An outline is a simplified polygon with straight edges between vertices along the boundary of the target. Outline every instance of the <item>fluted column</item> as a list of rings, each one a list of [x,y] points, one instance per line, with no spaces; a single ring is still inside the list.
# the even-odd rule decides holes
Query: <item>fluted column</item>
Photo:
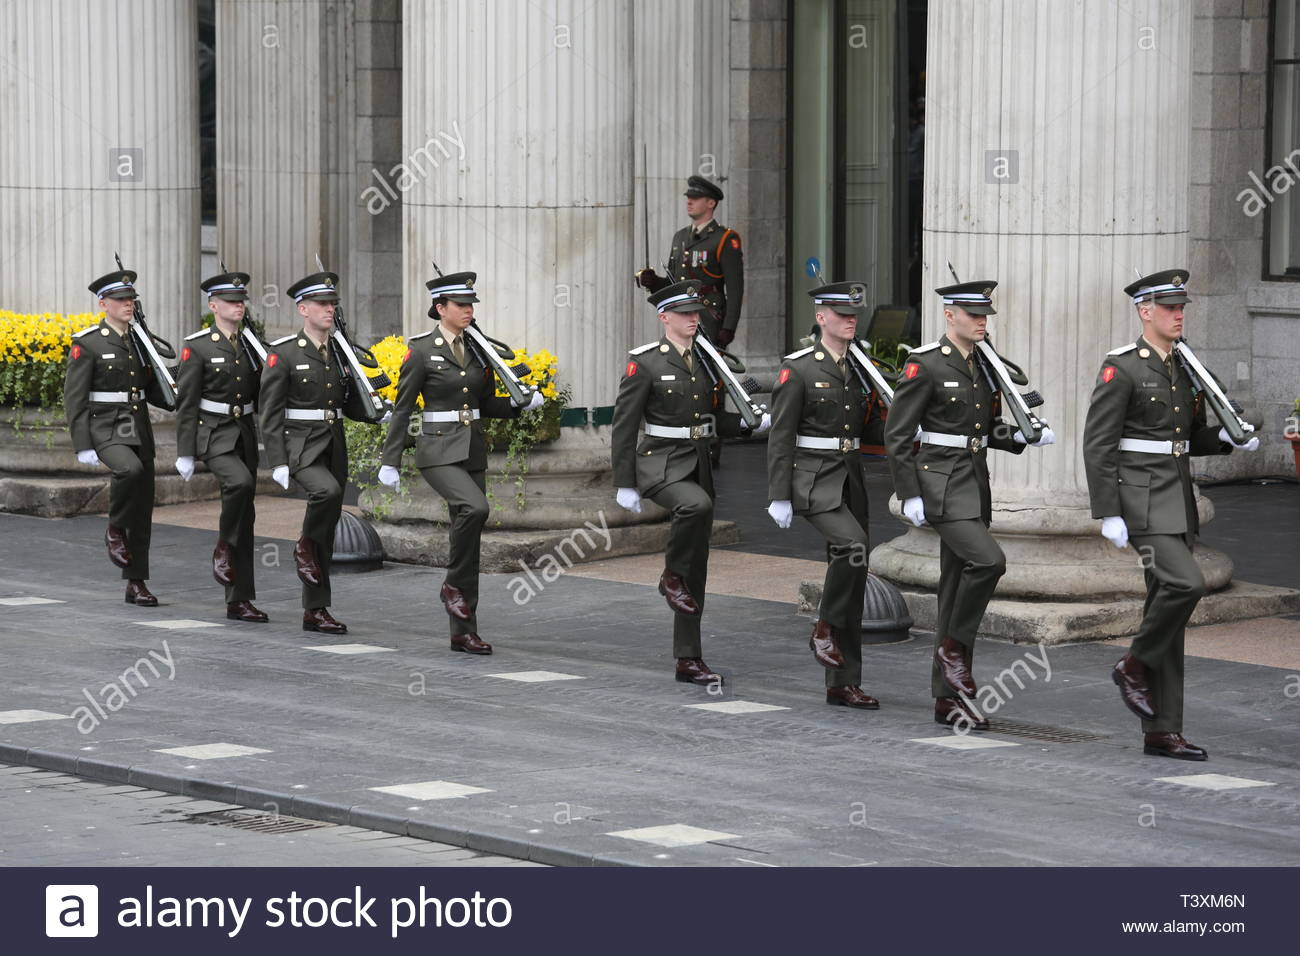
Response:
[[[114,268],[114,250],[140,275],[138,283],[154,332],[172,340],[194,324],[199,262],[199,192],[196,10],[193,4],[154,0],[13,0],[0,5],[0,236],[0,290],[5,308],[28,312],[94,310],[87,282]]]
[[[1176,0],[1041,2],[1034,0],[951,0],[929,7],[923,256],[927,290],[949,283],[949,260],[964,280],[987,278],[999,281],[989,333],[999,350],[1023,366],[1047,403],[1039,410],[1057,434],[1057,445],[1014,456],[990,451],[995,511],[993,528],[1007,552],[1009,569],[998,595],[1081,600],[1141,591],[1142,579],[1131,552],[1121,554],[1105,543],[1089,510],[1081,443],[1089,397],[1106,351],[1135,339],[1141,329],[1132,303],[1120,292],[1136,275],[1187,264],[1192,5]],[[937,580],[937,537],[927,527],[884,545],[872,555],[875,569],[906,584],[932,588]],[[1232,564],[1212,551],[1199,554],[1211,588],[1227,584]],[[945,331],[939,298],[927,292],[924,337],[929,342]],[[1203,521],[1213,514],[1208,502],[1201,500]],[[979,50],[978,68],[971,68],[970,50]]]
[[[218,246],[229,267],[251,273],[254,287],[253,310],[272,332],[295,328],[299,322],[283,290],[314,269],[318,253],[328,268],[341,274],[342,302],[351,310],[360,277],[349,273],[352,235],[360,208],[354,158],[356,137],[354,0],[216,0]]]
[[[444,271],[472,270],[479,273],[479,318],[485,330],[517,347],[550,349],[560,357],[562,379],[573,388],[573,405],[609,406],[617,388],[624,352],[645,325],[632,283],[633,102],[631,78],[632,16],[628,0],[585,4],[547,0],[524,4],[503,0],[451,0],[437,4],[407,0],[403,8],[403,149],[411,175],[394,183],[402,193],[405,241],[402,283],[406,332],[427,330],[428,297],[423,288],[435,260]]]

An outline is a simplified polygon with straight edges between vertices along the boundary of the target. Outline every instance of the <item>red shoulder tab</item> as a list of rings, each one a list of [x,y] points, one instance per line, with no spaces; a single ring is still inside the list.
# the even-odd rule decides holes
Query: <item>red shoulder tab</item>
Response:
[[[777,385],[785,384],[789,379],[792,371],[788,368],[783,368],[780,372]]]
[[[269,367],[273,367],[277,365],[278,361],[278,354],[273,352],[268,355],[267,363]]]
[[[1114,378],[1116,371],[1115,367],[1109,365],[1104,367],[1101,373],[1101,381],[1104,383],[1108,383]]]
[[[183,347],[181,354],[181,361],[188,361],[193,353],[189,347]]]
[[[635,360],[630,360],[625,370],[625,377],[629,377],[634,376],[637,372],[638,366]]]
[[[404,354],[402,361],[403,364],[407,362],[411,357],[412,351],[409,347]]]
[[[730,241],[732,248],[737,249],[741,249],[741,242],[739,237],[733,237]]]
[[[905,366],[904,373],[904,378],[909,379],[913,379],[919,373],[920,367],[918,363],[910,362]]]
[[[70,355],[73,360],[79,359],[82,353],[81,345],[77,344],[74,344],[71,349]]]

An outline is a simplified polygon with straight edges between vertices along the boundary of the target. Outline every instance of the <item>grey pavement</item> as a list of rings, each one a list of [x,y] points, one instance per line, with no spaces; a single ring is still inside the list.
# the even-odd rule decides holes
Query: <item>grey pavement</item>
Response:
[[[667,610],[651,586],[563,576],[522,607],[512,601],[509,575],[485,577],[480,618],[498,654],[482,659],[448,652],[438,569],[395,565],[375,573],[336,577],[334,612],[353,629],[341,640],[302,632],[292,564],[259,569],[259,604],[273,616],[271,625],[228,624],[207,564],[211,533],[169,526],[156,528],[153,587],[164,603],[154,610],[124,605],[117,573],[103,556],[101,517],[52,520],[0,515],[0,598],[29,597],[65,602],[0,606],[0,650],[8,679],[0,693],[0,762],[25,764],[416,837],[544,862],[658,865],[1293,865],[1300,861],[1300,702],[1288,669],[1197,658],[1188,663],[1188,737],[1212,752],[1206,765],[1143,756],[1137,722],[1123,709],[1107,676],[1116,648],[1080,644],[1049,650],[1050,674],[1023,661],[1038,650],[984,641],[976,666],[983,685],[1006,690],[991,733],[955,741],[996,745],[953,751],[954,736],[931,720],[928,635],[866,651],[864,686],[883,701],[878,713],[825,706],[822,673],[806,650],[807,621],[793,614],[794,581],[773,581],[773,601],[710,595],[704,625],[705,657],[729,679],[723,695],[672,681]],[[143,685],[125,671],[152,650],[160,672]],[[339,655],[309,646],[369,644],[374,653]],[[174,754],[162,750],[218,744],[251,750]],[[1017,661],[1024,686],[996,676]],[[21,710],[82,717],[35,720]],[[699,708],[699,704],[741,705],[735,713]]]
[[[0,866],[270,866],[458,867],[463,866],[535,866],[540,864],[473,852],[459,847],[355,827],[304,820],[242,808],[237,805],[175,795],[153,789],[89,781],[79,777],[21,766],[0,765],[0,802],[4,827],[0,843]]]

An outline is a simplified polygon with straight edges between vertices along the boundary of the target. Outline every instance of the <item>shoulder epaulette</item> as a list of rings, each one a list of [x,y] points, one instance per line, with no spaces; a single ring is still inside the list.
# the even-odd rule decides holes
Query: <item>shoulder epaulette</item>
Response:
[[[205,328],[184,337],[186,341],[192,340],[209,335],[210,333],[210,329]]]
[[[936,340],[934,342],[919,346],[911,350],[908,355],[921,354],[938,348],[940,343]]]
[[[629,354],[634,355],[639,355],[656,347],[659,343],[657,340],[652,342],[648,343],[629,350]]]
[[[432,329],[425,332],[416,334],[408,337],[408,342],[413,342],[417,340],[428,336],[432,334],[433,330]]]
[[[801,349],[784,356],[784,360],[786,361],[795,359],[813,351],[814,346],[808,346],[808,347]]]
[[[267,344],[273,347],[276,347],[292,340],[296,337],[296,333],[279,338]]]
[[[1134,350],[1138,347],[1136,343],[1130,343],[1110,351],[1106,354],[1112,356],[1121,355]]]
[[[72,338],[78,338],[96,330],[100,326],[96,325],[92,325],[73,334]]]

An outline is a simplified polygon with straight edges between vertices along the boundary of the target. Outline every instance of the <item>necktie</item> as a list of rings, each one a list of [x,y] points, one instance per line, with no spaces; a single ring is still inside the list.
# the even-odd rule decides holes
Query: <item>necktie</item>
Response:
[[[693,372],[693,357],[692,352],[688,349],[683,354],[683,358],[687,367],[688,371]]]
[[[836,363],[841,378],[846,378],[846,364],[844,358],[839,358]]]
[[[465,353],[462,336],[457,336],[452,343],[453,354],[458,364],[465,366]]]
[[[328,368],[329,362],[328,351],[326,345],[323,344],[317,347],[322,361]]]

